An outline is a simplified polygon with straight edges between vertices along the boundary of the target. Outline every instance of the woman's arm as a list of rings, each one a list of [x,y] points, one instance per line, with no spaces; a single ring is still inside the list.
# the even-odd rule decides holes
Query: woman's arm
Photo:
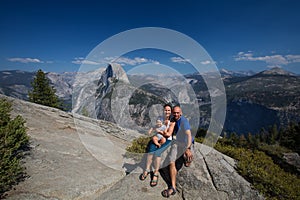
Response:
[[[161,133],[164,137],[168,137],[172,136],[175,125],[175,122],[170,122],[170,124],[169,128],[163,131],[161,131]]]

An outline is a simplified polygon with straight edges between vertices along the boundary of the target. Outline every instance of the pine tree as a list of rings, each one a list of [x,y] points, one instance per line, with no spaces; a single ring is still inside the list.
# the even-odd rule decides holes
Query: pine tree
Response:
[[[273,145],[274,144],[275,144],[278,138],[278,134],[279,136],[277,126],[275,123],[269,130],[269,136],[270,134],[269,138],[270,136],[269,141],[269,143]]]
[[[58,97],[55,93],[56,91],[54,87],[50,85],[50,81],[46,76],[44,72],[40,69],[39,69],[36,74],[35,78],[34,79],[31,83],[31,85],[33,89],[29,93],[29,101],[43,105],[61,109],[62,107],[61,103]]]
[[[297,152],[298,154],[300,151],[300,121],[298,124],[294,122],[291,122],[287,128],[286,128],[285,132],[281,138],[280,143],[280,145],[284,146],[292,150]]]
[[[11,120],[10,113],[12,109],[12,104],[7,100],[3,98],[0,98],[0,200],[2,197],[3,193],[11,188],[15,184],[20,181],[24,178],[24,168],[21,164],[20,161],[23,155],[23,152],[27,149],[29,141],[29,137],[26,133],[25,121],[20,115]]]

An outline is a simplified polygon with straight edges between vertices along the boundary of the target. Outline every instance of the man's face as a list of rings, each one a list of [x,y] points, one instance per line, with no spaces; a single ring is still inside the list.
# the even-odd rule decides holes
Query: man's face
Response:
[[[181,109],[179,107],[175,107],[173,110],[172,114],[175,120],[177,120],[181,117],[182,113]]]

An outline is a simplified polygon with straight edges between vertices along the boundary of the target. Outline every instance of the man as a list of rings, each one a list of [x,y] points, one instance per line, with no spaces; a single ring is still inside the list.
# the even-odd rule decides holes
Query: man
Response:
[[[175,194],[176,192],[176,177],[177,173],[176,164],[176,160],[183,156],[185,158],[186,164],[184,164],[188,167],[193,158],[193,140],[192,138],[190,125],[187,119],[183,116],[182,115],[182,111],[180,107],[181,106],[175,106],[172,111],[173,116],[171,120],[170,128],[169,128],[168,132],[172,132],[174,137],[175,141],[171,148],[169,155],[170,162],[169,167],[171,183],[170,184],[166,190],[162,191],[162,195],[165,197],[168,197]]]

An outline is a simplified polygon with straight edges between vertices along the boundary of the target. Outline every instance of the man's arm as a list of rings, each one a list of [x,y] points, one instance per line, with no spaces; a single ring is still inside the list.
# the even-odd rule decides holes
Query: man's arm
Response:
[[[189,129],[185,131],[185,133],[187,136],[187,149],[190,149],[192,144],[192,139],[191,130]]]
[[[185,131],[185,133],[187,136],[187,146],[185,152],[186,153],[184,153],[187,158],[187,161],[190,162],[193,160],[193,155],[191,149],[192,143],[192,139],[191,130],[189,129]]]

